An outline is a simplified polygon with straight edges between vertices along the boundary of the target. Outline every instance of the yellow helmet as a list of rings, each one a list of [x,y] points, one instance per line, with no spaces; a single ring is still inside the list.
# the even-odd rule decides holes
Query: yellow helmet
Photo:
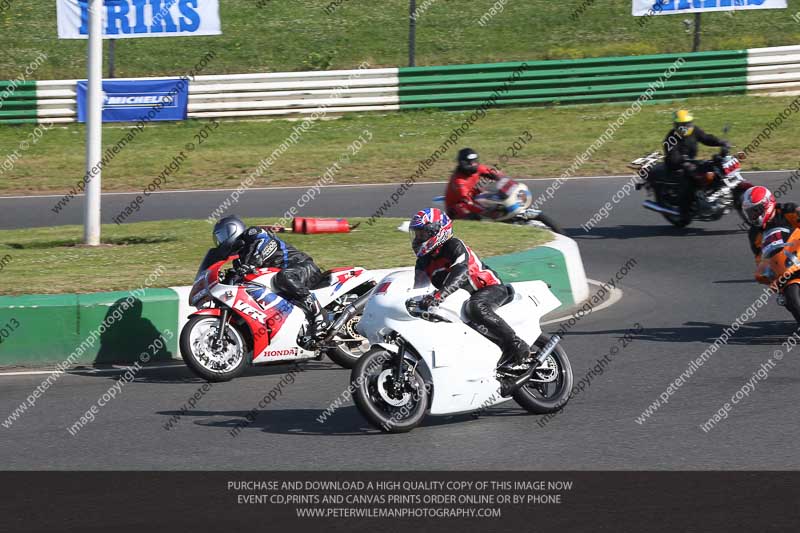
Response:
[[[677,132],[683,136],[687,136],[692,134],[694,129],[693,121],[693,117],[689,111],[685,109],[680,109],[674,113],[673,118]]]

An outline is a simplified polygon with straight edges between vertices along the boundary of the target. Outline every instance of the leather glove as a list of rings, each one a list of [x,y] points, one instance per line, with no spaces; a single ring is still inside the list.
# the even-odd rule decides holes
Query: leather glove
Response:
[[[438,307],[442,300],[441,296],[437,293],[425,295],[422,299],[420,305],[423,310],[428,310],[435,307]]]
[[[241,264],[234,267],[230,272],[228,278],[229,283],[234,284],[238,284],[242,282],[246,274],[256,271],[255,270],[254,266]]]

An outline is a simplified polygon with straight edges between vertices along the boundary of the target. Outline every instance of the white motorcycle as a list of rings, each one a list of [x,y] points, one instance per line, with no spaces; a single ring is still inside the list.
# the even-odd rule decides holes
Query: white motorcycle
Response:
[[[559,234],[564,234],[563,229],[549,217],[540,210],[531,207],[533,198],[528,187],[522,183],[507,177],[490,181],[479,188],[483,191],[474,197],[474,201],[483,208],[482,216],[491,220],[520,225],[527,225],[545,228]],[[446,196],[437,196],[432,199],[435,204],[444,205]]]
[[[390,274],[378,283],[368,301],[357,329],[371,343],[371,349],[362,356],[352,371],[351,382],[357,407],[371,424],[384,431],[394,433],[409,431],[421,423],[426,414],[441,415],[480,411],[513,398],[521,406],[531,413],[544,414],[558,411],[567,403],[573,382],[572,370],[566,354],[559,344],[559,337],[542,334],[539,323],[541,317],[559,306],[560,302],[542,281],[511,283],[514,295],[510,302],[496,310],[525,342],[533,346],[527,370],[519,373],[505,373],[497,369],[502,350],[479,331],[464,314],[464,305],[470,294],[461,289],[447,297],[440,306],[426,310],[420,307],[421,298],[432,290],[432,286],[416,287],[414,271],[398,271]]]

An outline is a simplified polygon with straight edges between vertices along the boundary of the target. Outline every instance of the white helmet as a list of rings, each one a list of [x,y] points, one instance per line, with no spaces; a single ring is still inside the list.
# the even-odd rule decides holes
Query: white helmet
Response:
[[[742,212],[749,223],[755,227],[764,229],[774,216],[776,208],[776,201],[772,192],[764,186],[755,186],[748,189],[745,193],[742,205]]]

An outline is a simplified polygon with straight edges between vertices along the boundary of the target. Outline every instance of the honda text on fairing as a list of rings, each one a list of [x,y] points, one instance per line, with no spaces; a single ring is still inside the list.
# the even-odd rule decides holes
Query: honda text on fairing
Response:
[[[482,191],[473,198],[474,203],[482,207],[481,216],[486,219],[513,224],[535,226],[549,229],[556,233],[564,234],[559,225],[540,210],[531,207],[533,198],[528,187],[524,184],[508,177],[502,177],[495,181],[491,181],[481,187]],[[438,196],[433,198],[433,202],[441,204],[445,203],[445,196]]]
[[[558,411],[567,403],[573,380],[570,363],[556,336],[550,337],[542,333],[539,322],[542,316],[561,304],[543,281],[512,282],[513,296],[510,302],[497,309],[498,313],[531,348],[527,370],[521,373],[507,373],[497,369],[502,350],[469,320],[464,309],[470,294],[461,288],[436,307],[427,309],[421,304],[432,286],[416,287],[414,271],[397,271],[380,281],[369,299],[358,328],[373,346],[352,369],[351,380],[358,409],[372,425],[386,432],[407,432],[420,424],[427,414],[440,415],[480,411],[513,398],[517,403],[530,412],[540,414]]]
[[[368,296],[375,283],[370,272],[360,267],[337,268],[324,273],[322,282],[311,290],[326,311],[333,315],[333,323],[320,341],[309,344],[305,341],[310,325],[306,313],[298,306],[276,294],[271,288],[272,278],[281,270],[274,268],[260,268],[243,276],[233,269],[221,274],[223,266],[238,256],[218,257],[219,252],[215,247],[207,253],[189,295],[189,304],[197,308],[181,331],[180,346],[183,359],[197,375],[210,381],[227,381],[241,374],[248,364],[254,364],[319,359],[324,354],[343,367],[352,368],[358,359],[369,347],[366,339],[354,331]]]
[[[636,170],[642,181],[636,185],[637,190],[643,188],[654,196],[655,201],[647,200],[643,203],[643,207],[661,214],[672,224],[677,227],[685,227],[694,220],[707,221],[718,220],[734,208],[741,214],[742,194],[753,185],[743,179],[740,171],[741,167],[740,160],[746,156],[741,152],[734,156],[729,154],[725,146],[710,161],[690,160],[698,169],[710,168],[714,170],[700,172],[692,177],[700,183],[687,211],[681,211],[681,199],[687,186],[680,177],[669,172],[663,161],[664,156],[659,152],[654,152],[631,162],[629,166]]]

